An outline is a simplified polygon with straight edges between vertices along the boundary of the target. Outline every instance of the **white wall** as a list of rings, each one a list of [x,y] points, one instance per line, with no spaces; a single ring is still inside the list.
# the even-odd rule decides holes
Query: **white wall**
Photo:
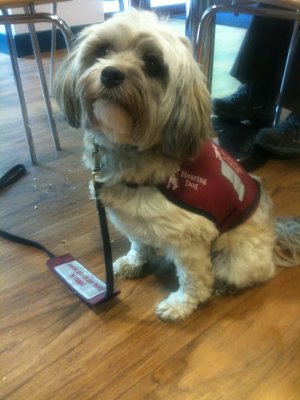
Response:
[[[83,25],[100,22],[104,22],[103,4],[102,0],[74,0],[70,1],[61,2],[57,3],[57,15],[61,17],[69,26],[79,25]],[[36,6],[36,12],[51,12],[51,4],[44,4],[46,5]],[[27,32],[28,30],[26,25],[15,25],[15,33],[17,34]],[[50,30],[50,24],[42,23],[44,24],[36,24],[36,30]],[[23,13],[23,8],[17,8],[12,10],[12,14],[18,14]],[[1,26],[0,33],[3,27]]]

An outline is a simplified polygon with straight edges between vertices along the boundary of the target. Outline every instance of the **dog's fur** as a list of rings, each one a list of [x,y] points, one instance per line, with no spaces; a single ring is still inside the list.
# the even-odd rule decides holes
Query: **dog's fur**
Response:
[[[128,254],[114,262],[115,273],[125,278],[131,278],[139,275],[142,267],[157,249],[176,265],[180,288],[156,306],[156,312],[161,319],[174,321],[186,318],[197,306],[210,298],[216,280],[242,289],[270,279],[275,273],[274,263],[283,263],[279,254],[288,254],[285,265],[297,265],[299,261],[300,237],[299,223],[273,221],[272,215],[272,202],[263,189],[259,206],[253,215],[243,224],[220,235],[214,223],[202,216],[183,210],[167,200],[156,187],[176,171],[181,161],[193,158],[211,134],[210,113],[210,99],[202,73],[193,58],[188,39],[181,37],[150,13],[132,11],[120,14],[104,23],[86,28],[80,35],[71,52],[61,67],[56,84],[56,98],[70,125],[85,128],[85,149],[84,160],[87,167],[93,169],[93,141],[100,144],[102,153],[100,174],[97,179],[103,182],[101,197],[111,221],[131,242],[132,246]],[[115,67],[118,71],[114,78],[123,82],[108,88],[102,82],[102,71],[107,67]],[[283,229],[288,229],[290,237],[294,238],[294,245],[287,239],[287,232]]]

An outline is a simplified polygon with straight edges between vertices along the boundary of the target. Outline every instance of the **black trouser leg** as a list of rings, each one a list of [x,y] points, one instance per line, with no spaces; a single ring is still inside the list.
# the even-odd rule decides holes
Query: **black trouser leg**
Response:
[[[243,83],[248,83],[253,82],[267,95],[275,99],[278,94],[281,82],[288,50],[293,28],[293,21],[275,19],[267,17],[262,17],[254,16],[240,49],[230,74]]]

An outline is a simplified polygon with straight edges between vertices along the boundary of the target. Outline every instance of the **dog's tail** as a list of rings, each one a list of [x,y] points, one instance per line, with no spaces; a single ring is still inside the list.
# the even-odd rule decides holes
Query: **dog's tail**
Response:
[[[276,221],[276,236],[277,234],[275,249],[275,263],[280,266],[289,267],[300,266],[300,217],[289,217],[287,218],[278,218]]]

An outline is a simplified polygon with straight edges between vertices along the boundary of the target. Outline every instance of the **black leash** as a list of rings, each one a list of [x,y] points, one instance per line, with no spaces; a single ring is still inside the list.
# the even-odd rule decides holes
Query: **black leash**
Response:
[[[102,203],[100,196],[100,190],[103,184],[96,179],[97,175],[100,171],[100,146],[94,142],[94,154],[93,152],[94,162],[93,179],[94,189],[96,197],[96,204],[100,226],[102,238],[103,247],[105,263],[106,278],[107,292],[107,296],[110,297],[115,294],[114,285],[114,281],[113,266],[110,236],[109,233],[105,208]]]
[[[6,173],[0,178],[0,190],[2,190],[7,187],[16,182],[22,177],[26,174],[26,169],[24,165],[20,164],[17,165],[13,167]]]
[[[0,191],[6,188],[16,182],[23,177],[26,173],[26,169],[24,165],[18,164],[12,168],[0,178]],[[0,229],[0,236],[8,240],[21,244],[33,247],[43,251],[52,259],[56,256],[44,246],[37,242],[14,235]]]
[[[96,203],[101,231],[102,237],[104,255],[106,278],[106,284],[94,276],[84,267],[80,265],[71,255],[57,256],[40,243],[10,233],[0,229],[0,236],[10,241],[38,249],[46,253],[50,259],[47,264],[69,287],[85,301],[91,304],[95,304],[109,299],[120,292],[114,289],[114,281],[112,255],[109,232],[105,209],[99,197],[99,195],[102,184],[96,181],[95,176],[100,170],[99,145],[95,145],[95,168],[93,172],[94,182],[94,186],[96,197]],[[87,297],[77,290],[66,276],[58,271],[62,266],[67,265],[64,263],[69,263],[74,270],[78,275],[76,276],[77,282],[81,280],[82,284],[89,284],[99,289],[99,293],[92,297]],[[25,165],[19,164],[12,168],[0,178],[0,191],[6,188],[16,182],[26,174]]]
[[[55,258],[56,256],[44,246],[41,244],[37,242],[18,236],[14,234],[11,234],[5,231],[1,230],[0,231],[0,236],[10,241],[20,244],[33,247],[42,251],[46,253],[49,257],[50,258]]]
[[[114,285],[113,263],[112,258],[112,254],[110,242],[110,238],[107,221],[105,209],[99,197],[97,197],[96,202],[97,209],[100,226],[102,237],[103,248],[105,265],[106,279],[107,292],[106,294],[107,298],[111,297],[115,294]],[[98,193],[102,185],[98,182],[94,182],[95,192]]]

